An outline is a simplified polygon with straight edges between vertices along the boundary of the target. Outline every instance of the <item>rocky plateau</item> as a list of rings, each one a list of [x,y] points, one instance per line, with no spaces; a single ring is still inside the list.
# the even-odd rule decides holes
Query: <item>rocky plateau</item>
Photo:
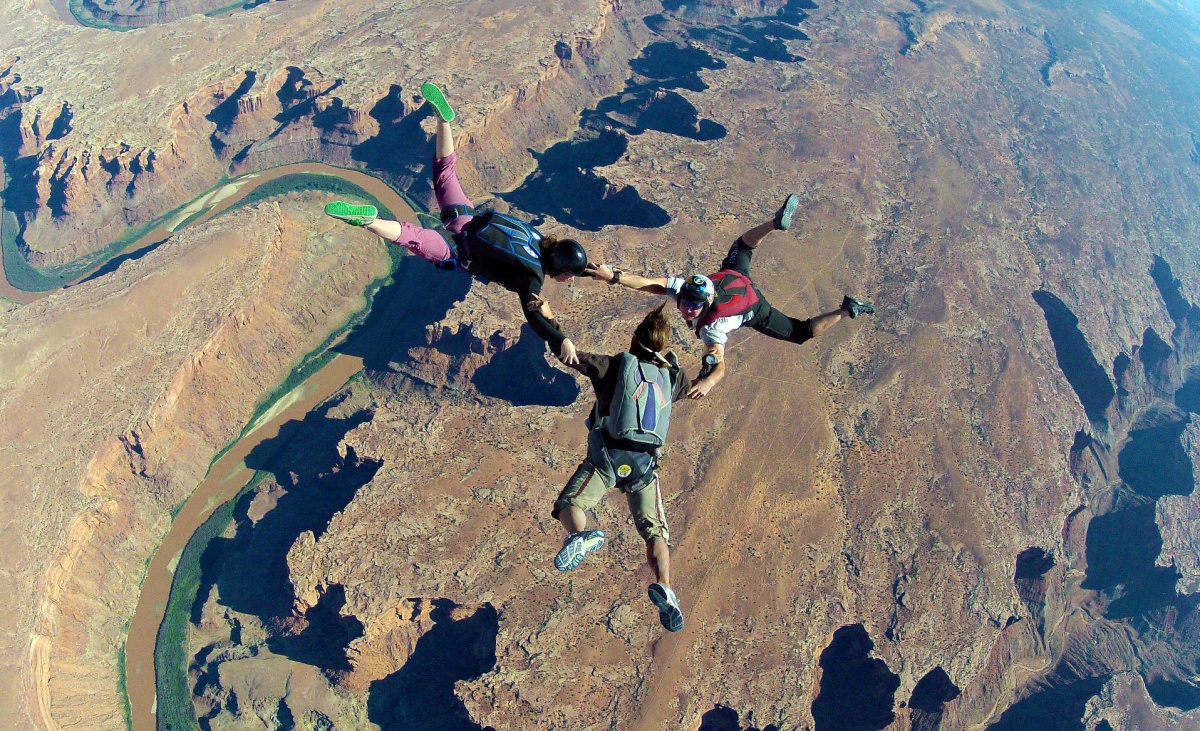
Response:
[[[570,575],[552,570],[562,531],[548,511],[583,453],[590,388],[550,361],[506,292],[432,269],[390,315],[360,376],[261,451],[261,481],[242,495],[203,553],[201,589],[188,605],[186,698],[160,699],[207,729],[920,729],[1184,729],[1200,727],[1200,498],[1195,489],[1200,382],[1200,10],[1191,2],[976,0],[722,0],[361,3],[287,0],[206,18],[187,3],[101,3],[128,18],[154,15],[155,24],[126,33],[64,24],[49,2],[0,3],[0,156],[7,176],[2,200],[19,225],[14,247],[36,266],[63,266],[196,197],[228,176],[307,159],[365,169],[427,204],[431,119],[413,91],[428,78],[445,84],[461,115],[456,122],[466,191],[583,240],[593,258],[651,274],[715,269],[729,243],[796,190],[803,201],[795,230],[772,234],[754,256],[755,279],[776,307],[801,317],[832,309],[847,291],[874,301],[880,310],[799,348],[739,330],[728,345],[730,375],[706,400],[679,404],[662,473],[685,631],[666,635],[646,598],[642,545],[617,494],[595,511],[610,543]],[[2,729],[124,728],[121,649],[146,562],[210,462],[293,365],[361,305],[364,287],[388,267],[378,240],[320,219],[324,194],[303,192],[255,204],[188,231],[112,273],[0,314],[0,427],[11,465],[0,487],[8,513],[0,544],[0,676]],[[551,305],[583,351],[617,352],[654,298],[587,281],[546,287]],[[677,318],[678,352],[694,372],[700,347]]]

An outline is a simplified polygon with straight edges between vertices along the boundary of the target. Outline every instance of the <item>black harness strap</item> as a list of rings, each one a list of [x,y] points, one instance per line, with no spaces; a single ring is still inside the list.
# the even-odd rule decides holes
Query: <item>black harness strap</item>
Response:
[[[475,215],[475,210],[471,205],[457,204],[450,204],[441,210],[440,217],[443,224],[447,224],[456,218],[463,216]]]

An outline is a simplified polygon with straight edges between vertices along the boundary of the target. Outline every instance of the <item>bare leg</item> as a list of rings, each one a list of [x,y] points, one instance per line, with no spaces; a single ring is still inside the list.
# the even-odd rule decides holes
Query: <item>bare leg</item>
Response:
[[[449,122],[439,119],[437,124],[436,135],[436,157],[440,159],[448,157],[454,153],[454,144],[452,132]]]
[[[577,506],[570,505],[559,511],[558,518],[569,534],[581,532],[586,529],[587,520],[585,512]]]
[[[395,242],[401,237],[402,231],[400,222],[382,219],[378,219],[364,227],[367,230],[389,242]]]
[[[740,238],[741,245],[752,250],[769,234],[773,231],[790,229],[793,215],[799,203],[799,197],[795,194],[791,194],[785,201],[784,205],[773,218],[752,228],[744,233]],[[737,247],[735,242],[735,249],[730,252],[727,265],[731,267],[736,260],[735,252]],[[747,271],[742,272],[748,274],[748,260],[744,267]]]
[[[660,538],[655,538],[646,543],[646,553],[648,562],[654,573],[658,582],[670,587],[670,561],[668,544]]]
[[[775,225],[773,220],[758,225],[746,232],[741,236],[741,240],[744,246],[753,249],[770,233],[775,230]]]
[[[839,309],[834,311],[810,318],[810,323],[812,328],[813,338],[822,334],[844,319],[848,319],[849,315],[845,310]]]

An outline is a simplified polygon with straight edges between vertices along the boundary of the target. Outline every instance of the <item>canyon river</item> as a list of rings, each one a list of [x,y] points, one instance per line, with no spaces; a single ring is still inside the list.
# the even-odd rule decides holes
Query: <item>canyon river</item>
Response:
[[[126,686],[134,731],[153,731],[156,727],[156,682],[155,657],[157,640],[172,587],[176,563],[194,533],[219,506],[236,496],[256,472],[245,465],[245,458],[257,445],[278,435],[282,425],[293,419],[303,419],[305,414],[339,390],[363,365],[362,357],[339,353],[299,385],[279,398],[245,430],[240,438],[211,466],[206,477],[179,510],[165,538],[149,562],[134,615],[130,621],[125,652]],[[239,203],[265,184],[292,176],[314,175],[331,176],[359,187],[377,199],[400,220],[414,220],[415,213],[405,199],[380,180],[360,172],[317,163],[288,165],[242,176],[214,188],[129,245],[114,260],[161,242],[182,228],[206,222]],[[14,288],[5,276],[0,281],[0,296],[21,303],[30,303],[58,291],[28,292]],[[103,269],[103,265],[77,280],[84,281]]]

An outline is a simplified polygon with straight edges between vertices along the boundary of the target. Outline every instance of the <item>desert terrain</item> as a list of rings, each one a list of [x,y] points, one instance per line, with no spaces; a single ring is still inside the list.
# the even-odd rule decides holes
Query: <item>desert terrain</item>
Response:
[[[1,728],[404,729],[1189,729],[1200,725],[1200,556],[1194,471],[1200,368],[1200,86],[1200,10],[1186,2],[972,0],[472,2],[357,3],[293,0],[230,8],[189,3],[92,3],[125,32],[63,20],[69,9],[43,1],[0,3],[0,156],[5,170],[3,246],[10,285],[50,294],[0,308],[0,427],[11,466],[0,483],[7,519],[0,542]],[[334,190],[282,189],[180,230],[149,252],[88,278],[130,236],[240,175],[310,160],[367,172],[428,207],[432,119],[414,90],[426,79],[443,83],[456,106],[463,186],[481,203],[541,221],[543,231],[579,237],[593,258],[654,276],[715,269],[730,243],[795,191],[803,201],[794,230],[770,235],[754,256],[754,279],[775,306],[800,318],[830,310],[849,292],[880,308],[800,348],[740,330],[729,341],[729,375],[705,400],[678,404],[662,475],[685,631],[665,634],[648,600],[642,545],[617,494],[595,511],[610,543],[570,575],[552,569],[562,530],[548,511],[583,454],[591,390],[549,359],[507,292],[389,253],[378,240],[319,215]],[[158,636],[154,720],[127,707],[126,637],[152,557],[215,458],[348,321],[356,324],[333,348],[363,358],[363,369],[327,400],[254,447],[244,461],[255,477],[205,522],[176,561],[166,632]],[[546,287],[550,303],[582,351],[616,353],[655,298],[586,280]],[[694,373],[701,348],[677,316],[678,353]]]

